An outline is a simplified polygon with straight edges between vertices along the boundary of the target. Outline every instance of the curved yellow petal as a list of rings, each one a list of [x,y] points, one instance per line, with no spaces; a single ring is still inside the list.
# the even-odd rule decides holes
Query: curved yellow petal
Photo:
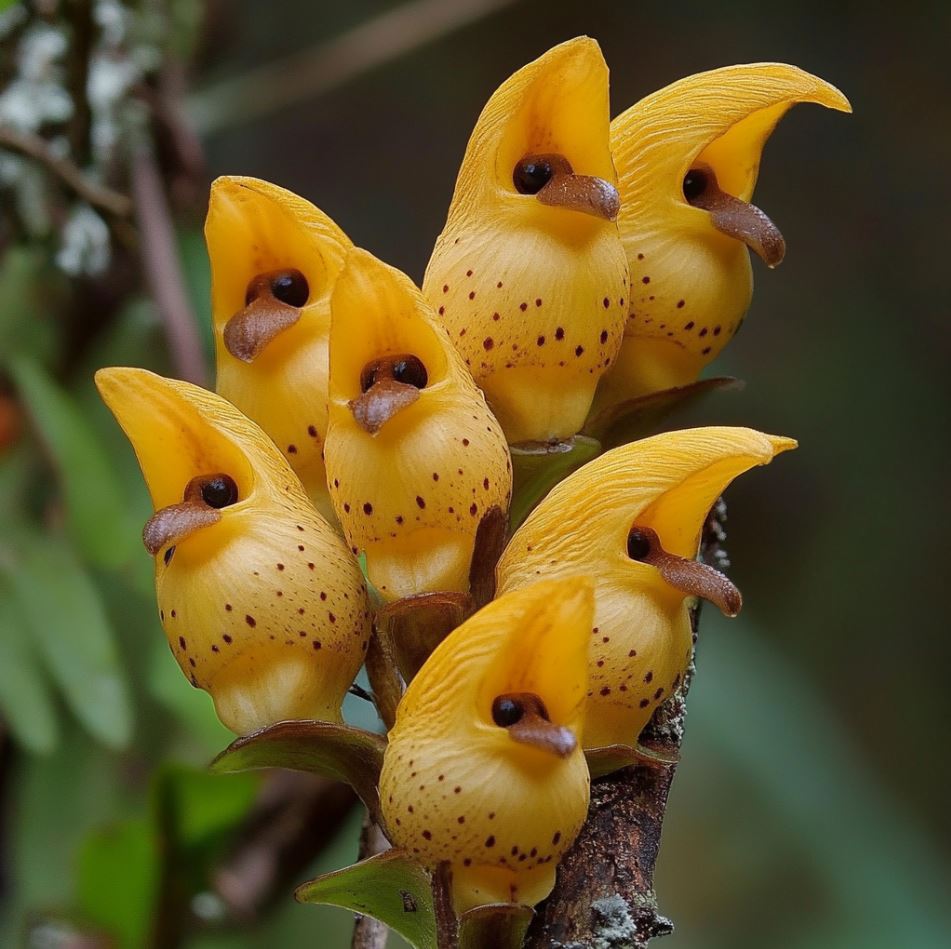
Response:
[[[739,474],[795,446],[795,441],[741,428],[713,427],[666,433],[612,450],[581,468],[554,489],[513,536],[497,567],[500,594],[531,585],[540,577],[561,578],[584,575],[594,577],[596,607],[590,657],[590,684],[585,729],[585,747],[633,743],[656,707],[677,688],[688,665],[692,648],[686,595],[666,582],[655,567],[628,557],[628,533],[634,525],[655,530],[666,552],[684,558],[695,558],[706,514],[727,485]]]
[[[333,292],[330,355],[330,413],[325,455],[332,502],[352,550],[366,552],[368,577],[387,599],[445,590],[466,592],[476,532],[483,517],[493,506],[507,512],[511,489],[511,463],[502,431],[425,300],[406,276],[376,259],[366,251],[353,250]],[[362,412],[366,367],[400,354],[417,358],[426,372],[425,385],[417,390],[407,385],[400,391],[409,401],[385,407],[386,420],[369,424]]]
[[[495,600],[453,632],[434,652],[410,685],[399,706],[395,727],[391,731],[380,782],[382,806],[390,838],[432,869],[444,860],[452,864],[454,897],[457,912],[488,902],[513,902],[533,905],[546,897],[553,887],[557,861],[579,831],[588,808],[589,778],[580,743],[563,756],[516,740],[493,719],[493,701],[500,695],[532,693],[545,704],[552,728],[563,728],[580,737],[584,713],[588,647],[593,610],[592,583],[587,578],[577,577],[563,581],[539,583]]]
[[[627,265],[613,219],[579,210],[576,203],[546,203],[539,194],[519,193],[512,177],[517,164],[528,155],[556,155],[564,159],[590,198],[615,196],[615,177],[609,149],[608,71],[596,41],[582,36],[554,48],[510,77],[491,97],[474,128],[461,168],[445,228],[438,240],[424,278],[423,292],[437,311],[512,442],[570,436],[582,428],[599,378],[617,354],[626,318]]]
[[[312,718],[339,721],[341,701],[362,663],[369,634],[369,613],[361,571],[337,534],[310,503],[301,484],[268,436],[224,399],[188,383],[165,379],[141,369],[109,368],[96,373],[98,390],[134,446],[157,513],[182,503],[187,485],[200,476],[218,474],[234,478],[238,500],[217,510],[217,518],[158,548],[155,558],[156,590],[160,616],[174,656],[191,683],[211,693],[223,724],[242,735],[286,718]]]
[[[243,177],[222,177],[213,182],[205,231],[212,271],[212,307],[217,359],[217,391],[262,427],[282,451],[315,503],[330,517],[322,452],[327,420],[329,305],[331,290],[351,244],[344,232],[324,213],[299,196],[262,180]],[[225,341],[227,324],[246,308],[249,286],[260,275],[291,269],[300,271],[306,279],[309,294],[296,322],[274,335],[250,362],[233,355]]]
[[[721,191],[749,203],[756,183],[762,149],[779,119],[796,103],[811,102],[841,111],[852,111],[847,99],[835,87],[791,65],[768,63],[720,68],[685,78],[641,100],[611,122],[611,144],[622,201],[618,224],[629,262],[631,279],[630,314],[620,355],[598,395],[599,406],[694,381],[703,367],[716,357],[741,324],[752,295],[752,276],[747,245],[715,227],[710,212],[687,202],[683,190],[685,174],[697,167],[711,169]]]

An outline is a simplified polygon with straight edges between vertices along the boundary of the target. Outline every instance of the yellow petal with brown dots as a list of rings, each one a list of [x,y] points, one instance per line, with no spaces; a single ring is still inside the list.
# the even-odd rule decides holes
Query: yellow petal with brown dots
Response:
[[[629,535],[634,527],[653,530],[666,554],[689,561],[696,557],[705,516],[727,485],[738,475],[755,466],[769,463],[775,455],[795,447],[795,441],[743,428],[712,427],[666,433],[614,449],[580,469],[552,490],[514,535],[501,558],[497,571],[500,594],[529,586],[542,577],[560,579],[584,574],[594,578],[596,608],[592,631],[589,688],[584,742],[590,748],[614,744],[632,745],[658,705],[676,691],[689,664],[692,649],[687,592],[670,584],[655,566],[630,558]],[[687,567],[704,573],[702,580],[721,577],[709,568]]]
[[[440,644],[411,683],[400,704],[385,756],[380,782],[382,808],[390,839],[432,869],[445,860],[452,865],[454,902],[458,913],[487,902],[536,904],[553,889],[557,861],[574,840],[585,818],[589,794],[589,778],[580,743],[587,683],[587,658],[593,610],[592,583],[585,577],[538,583],[496,600],[469,619]],[[570,737],[557,753],[526,741],[516,731],[520,723],[499,724],[498,699],[533,696],[545,711],[539,727],[551,734]]]
[[[478,120],[464,157],[445,228],[438,240],[424,278],[423,291],[437,311],[512,442],[568,437],[581,430],[599,378],[618,353],[627,313],[627,265],[614,220],[617,209],[616,181],[609,148],[608,70],[596,41],[582,36],[557,46],[513,75],[491,97]]]
[[[811,102],[841,111],[852,111],[847,99],[835,87],[791,65],[768,63],[720,68],[685,78],[641,100],[611,122],[611,149],[617,169],[621,204],[618,223],[630,266],[629,317],[620,356],[603,382],[596,401],[599,408],[655,391],[694,382],[704,366],[714,359],[739,328],[752,296],[752,275],[747,244],[762,253],[772,267],[782,258],[782,236],[760,211],[750,204],[758,173],[762,149],[780,118],[796,103]],[[695,191],[707,184],[742,218],[739,229],[717,227],[717,209]],[[685,182],[686,176],[699,170],[702,177]]]
[[[281,720],[307,718],[339,722],[341,702],[362,663],[369,635],[369,612],[362,574],[340,537],[310,503],[299,480],[266,434],[221,397],[185,382],[168,380],[138,368],[100,369],[95,378],[101,394],[133,445],[157,511],[146,528],[146,541],[153,537],[156,588],[160,617],[175,658],[193,685],[211,693],[223,724],[242,736]]]
[[[504,434],[429,306],[408,277],[357,248],[350,255],[333,293],[330,356],[330,413],[325,455],[332,502],[353,552],[366,551],[368,576],[388,601],[434,591],[467,591],[475,537],[482,518],[494,507],[507,512],[511,491],[511,464]]]
[[[279,447],[324,515],[331,517],[322,452],[327,422],[329,303],[331,290],[351,244],[344,232],[320,210],[291,192],[255,178],[223,177],[213,182],[205,230],[212,270],[212,306],[217,358],[217,391],[263,428]],[[287,287],[278,286],[276,298],[267,289],[282,274]],[[281,306],[280,295],[290,302]]]

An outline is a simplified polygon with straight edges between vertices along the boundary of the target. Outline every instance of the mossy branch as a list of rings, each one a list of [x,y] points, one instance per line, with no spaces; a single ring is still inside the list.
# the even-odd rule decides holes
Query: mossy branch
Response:
[[[653,882],[667,800],[677,765],[636,765],[593,781],[589,815],[577,840],[561,860],[554,893],[538,909],[526,941],[526,949],[586,949],[607,946],[617,949],[644,949],[652,938],[671,933],[673,924],[659,913]],[[692,664],[682,689],[658,711],[640,740],[651,749],[672,757],[678,756],[684,733],[685,700],[694,669]],[[721,568],[726,558],[723,550],[725,506],[721,499],[705,522],[700,558]],[[691,611],[691,622],[696,642],[700,610]]]

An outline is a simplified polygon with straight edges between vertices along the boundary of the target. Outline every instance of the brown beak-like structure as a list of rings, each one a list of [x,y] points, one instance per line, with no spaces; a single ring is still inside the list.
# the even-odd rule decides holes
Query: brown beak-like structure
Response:
[[[779,229],[761,209],[721,190],[712,169],[702,168],[701,172],[705,180],[705,186],[700,194],[688,200],[691,205],[709,212],[713,226],[726,235],[743,242],[772,269],[781,263],[785,254],[785,241]]]
[[[547,155],[542,157],[550,163],[553,173],[551,178],[535,196],[545,205],[562,207],[588,214],[610,221],[616,220],[620,207],[620,200],[618,192],[615,187],[603,179],[598,177],[574,174],[568,161],[561,155]]]
[[[147,521],[143,531],[143,542],[149,553],[154,557],[166,546],[177,543],[196,530],[218,522],[221,518],[221,512],[198,500],[186,500],[180,503],[168,506],[159,510]]]
[[[630,537],[638,534],[638,540],[648,551],[636,557],[640,561],[655,567],[667,583],[681,592],[708,600],[718,607],[725,616],[735,617],[742,607],[742,597],[740,591],[725,575],[708,565],[672,554],[664,550],[656,532],[649,528],[637,526],[632,529]]]
[[[231,317],[225,325],[223,336],[224,345],[234,357],[251,364],[269,342],[300,319],[301,309],[281,301],[274,295],[271,284],[272,274],[262,274],[254,280],[248,290],[248,300],[246,306]]]
[[[420,390],[413,386],[398,382],[391,378],[376,381],[366,392],[350,402],[350,407],[356,421],[370,434],[376,434],[384,424],[404,408],[416,402],[420,395]]]
[[[577,738],[571,729],[552,723],[549,719],[545,706],[540,697],[532,693],[511,693],[496,700],[506,700],[513,706],[519,709],[521,714],[517,721],[504,726],[513,740],[522,744],[530,745],[563,758],[568,757],[577,747]]]
[[[426,369],[416,357],[401,354],[371,361],[364,367],[361,380],[362,394],[357,398],[350,401],[349,405],[356,421],[370,434],[376,434],[382,426],[400,411],[418,400],[421,387],[426,386]],[[398,373],[401,378],[412,378],[416,384],[411,384],[397,378]]]

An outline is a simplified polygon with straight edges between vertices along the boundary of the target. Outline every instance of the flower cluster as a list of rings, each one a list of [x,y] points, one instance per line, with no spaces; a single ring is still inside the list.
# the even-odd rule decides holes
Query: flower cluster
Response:
[[[580,37],[551,50],[512,76],[490,98],[469,141],[448,216],[419,290],[408,277],[353,245],[339,226],[306,201],[262,180],[223,177],[213,185],[206,231],[212,266],[218,394],[133,368],[101,369],[98,388],[134,445],[155,506],[143,539],[154,558],[159,611],[174,656],[191,683],[211,693],[221,720],[241,737],[296,719],[323,723],[312,739],[342,742],[341,702],[365,659],[384,721],[386,692],[397,692],[381,769],[370,782],[373,811],[394,847],[428,871],[449,867],[457,913],[489,903],[536,904],[552,891],[558,860],[584,823],[593,764],[612,749],[639,755],[638,737],[655,710],[681,688],[693,653],[688,608],[703,598],[731,617],[741,609],[740,593],[724,575],[696,559],[705,516],[732,478],[796,444],[742,427],[671,431],[615,447],[566,477],[508,538],[509,504],[520,489],[518,457],[542,466],[600,418],[636,413],[645,399],[689,387],[737,330],[752,296],[748,247],[774,267],[785,251],[779,230],[750,200],[765,139],[787,108],[804,100],[847,111],[839,91],[791,66],[769,64],[723,68],[675,83],[609,121],[608,70],[596,42]]]

